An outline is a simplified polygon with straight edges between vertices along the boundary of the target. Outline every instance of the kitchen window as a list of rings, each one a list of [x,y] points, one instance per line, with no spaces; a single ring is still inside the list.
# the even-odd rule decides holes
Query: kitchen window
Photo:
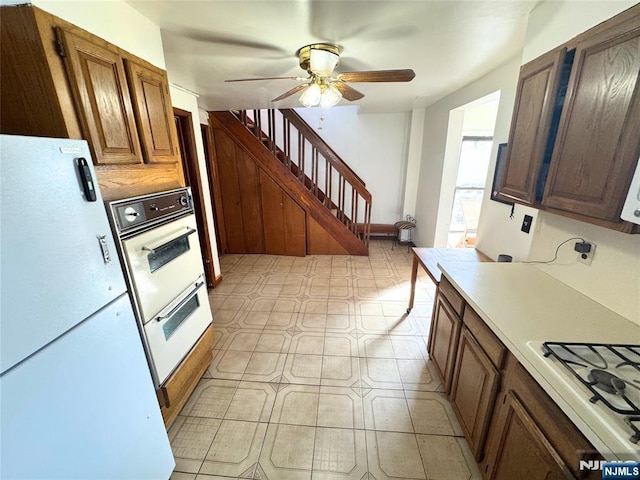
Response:
[[[449,231],[450,247],[474,247],[479,214],[485,186],[493,141],[493,137],[468,136],[463,138],[461,146],[457,176],[454,194],[453,207]]]

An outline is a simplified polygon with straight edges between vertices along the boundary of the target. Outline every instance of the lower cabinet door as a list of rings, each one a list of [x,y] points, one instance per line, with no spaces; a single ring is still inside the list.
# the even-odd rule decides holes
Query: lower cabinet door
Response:
[[[475,458],[479,461],[482,457],[484,445],[499,385],[500,374],[466,327],[463,326],[458,345],[458,349],[450,395],[451,402]]]
[[[461,321],[440,293],[437,295],[432,326],[430,349],[429,353],[434,364],[442,377],[445,391],[448,392],[450,388],[457,346],[461,325]]]
[[[558,480],[575,478],[554,448],[521,403],[513,391],[508,391],[504,397],[504,403],[500,405],[500,413],[497,417],[496,434],[492,436],[491,454],[493,458],[489,460],[492,468],[488,473],[487,478],[491,480]]]

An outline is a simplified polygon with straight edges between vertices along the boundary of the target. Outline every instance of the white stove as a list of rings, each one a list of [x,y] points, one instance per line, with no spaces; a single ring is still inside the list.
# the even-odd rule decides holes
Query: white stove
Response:
[[[561,407],[583,432],[590,431],[593,435],[586,435],[607,460],[640,460],[640,345],[604,344],[557,342],[529,342],[529,347],[538,354],[535,358],[535,368],[557,395],[555,399]]]

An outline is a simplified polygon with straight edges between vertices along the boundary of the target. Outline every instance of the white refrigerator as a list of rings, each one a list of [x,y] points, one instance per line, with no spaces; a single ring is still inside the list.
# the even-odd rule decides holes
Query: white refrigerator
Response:
[[[98,190],[89,150],[86,141],[0,135],[0,479],[168,479],[175,465],[155,393],[102,198]]]

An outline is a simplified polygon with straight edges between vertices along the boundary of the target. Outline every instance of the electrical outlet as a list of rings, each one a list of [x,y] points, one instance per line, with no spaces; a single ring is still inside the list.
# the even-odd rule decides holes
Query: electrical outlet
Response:
[[[530,231],[531,226],[533,221],[533,217],[529,215],[524,215],[523,222],[521,227],[521,231],[528,234]]]
[[[594,255],[596,247],[596,245],[592,243],[589,242],[590,246],[591,247],[589,252],[586,252],[578,253],[578,261],[586,265],[591,265]]]

